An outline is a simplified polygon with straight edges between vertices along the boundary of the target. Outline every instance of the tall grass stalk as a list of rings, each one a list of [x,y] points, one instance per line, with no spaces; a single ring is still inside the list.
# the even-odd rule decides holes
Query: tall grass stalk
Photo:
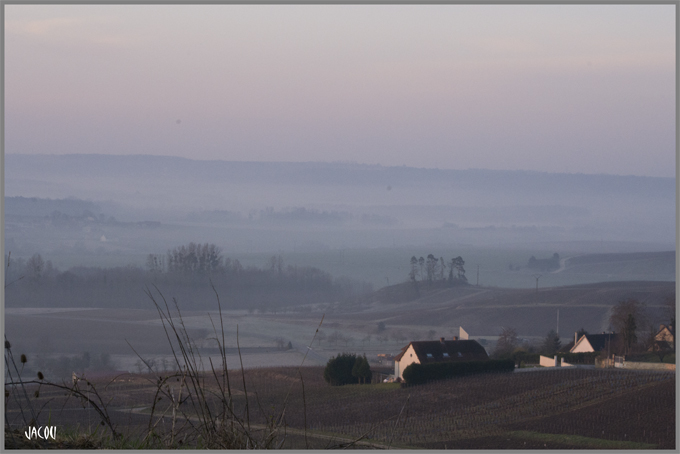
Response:
[[[208,361],[211,368],[207,374],[203,372],[201,356],[190,337],[176,299],[173,299],[176,316],[160,290],[154,286],[156,296],[148,287],[145,292],[156,308],[165,331],[178,372],[166,377],[158,376],[152,412],[147,430],[147,437],[156,436],[155,431],[158,421],[152,422],[157,412],[157,404],[162,396],[166,396],[171,403],[171,407],[163,415],[172,410],[172,423],[167,447],[177,447],[179,432],[177,422],[180,413],[192,428],[195,441],[203,447],[213,449],[252,449],[276,447],[275,442],[281,425],[271,421],[264,426],[253,426],[251,422],[249,395],[240,347],[239,334],[237,325],[237,342],[245,403],[244,415],[236,415],[234,408],[234,402],[226,357],[225,334],[221,305],[218,292],[212,287],[215,293],[220,320],[220,328],[219,333],[214,321],[210,318],[222,363],[218,369],[209,356]],[[181,383],[176,394],[168,384],[172,378],[180,379]],[[206,385],[206,378],[211,375],[217,388]],[[187,401],[190,405],[189,411],[183,411],[182,406]],[[220,406],[215,409],[216,402]],[[187,396],[182,398],[184,392]]]

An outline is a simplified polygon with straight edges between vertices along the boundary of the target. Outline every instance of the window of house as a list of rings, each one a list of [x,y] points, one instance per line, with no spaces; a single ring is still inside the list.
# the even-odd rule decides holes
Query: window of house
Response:
[[[458,354],[458,357],[462,357],[463,356],[461,352],[456,353]]]
[[[449,356],[449,354],[445,352],[444,354],[443,352],[443,357],[448,358]]]
[[[426,354],[428,358],[432,358],[434,356],[430,353],[428,353]]]

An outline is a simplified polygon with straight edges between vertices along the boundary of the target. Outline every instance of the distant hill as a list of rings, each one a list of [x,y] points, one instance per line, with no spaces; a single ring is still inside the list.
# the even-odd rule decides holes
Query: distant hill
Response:
[[[654,177],[553,173],[530,171],[506,171],[477,169],[459,170],[433,169],[356,164],[313,162],[270,162],[202,161],[168,156],[79,154],[65,155],[28,155],[6,154],[5,161],[8,180],[12,181],[40,177],[53,181],[74,177],[85,178],[87,183],[97,180],[103,183],[113,180],[137,180],[141,183],[163,180],[180,184],[214,182],[250,184],[283,185],[391,187],[395,189],[401,186],[412,187],[443,185],[449,188],[449,200],[455,199],[457,190],[466,192],[471,189],[487,192],[506,192],[535,196],[538,188],[543,195],[570,193],[571,197],[595,193],[601,196],[626,196],[638,198],[660,197],[673,200],[675,192],[675,179]],[[78,181],[70,181],[71,186]]]
[[[5,215],[14,216],[21,216],[42,217],[50,215],[56,211],[71,216],[80,216],[87,211],[98,214],[100,210],[100,206],[91,201],[87,201],[73,198],[69,199],[45,199],[33,197],[5,197],[4,202],[4,207]]]
[[[388,327],[403,326],[424,330],[432,328],[438,331],[463,326],[466,331],[474,336],[497,336],[503,327],[513,327],[523,336],[545,336],[550,329],[556,329],[558,309],[560,322],[559,331],[562,337],[572,338],[576,330],[584,328],[591,333],[598,333],[609,328],[609,310],[620,301],[629,298],[637,299],[646,305],[649,316],[649,323],[656,325],[667,322],[669,306],[675,299],[675,282],[632,281],[628,282],[609,282],[559,287],[532,289],[508,289],[470,286],[449,288],[421,286],[420,297],[414,294],[409,283],[383,288],[374,293],[374,299],[379,302],[370,315],[372,319],[383,321]],[[362,314],[361,319],[366,320],[369,314]]]

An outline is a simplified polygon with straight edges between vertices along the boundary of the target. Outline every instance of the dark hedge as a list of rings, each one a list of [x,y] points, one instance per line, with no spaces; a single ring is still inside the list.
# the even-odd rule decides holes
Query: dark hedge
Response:
[[[602,354],[599,352],[584,352],[582,353],[558,353],[557,356],[561,358],[564,358],[564,362],[572,364],[586,364],[591,365],[595,364],[595,358]]]
[[[403,371],[403,378],[407,384],[420,384],[429,381],[481,373],[498,372],[510,372],[514,370],[515,366],[514,360],[489,360],[486,361],[446,362],[423,364],[411,364]]]

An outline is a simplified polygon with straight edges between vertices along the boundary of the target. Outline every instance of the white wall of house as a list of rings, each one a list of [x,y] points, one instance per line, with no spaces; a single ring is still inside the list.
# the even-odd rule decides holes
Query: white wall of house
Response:
[[[571,350],[572,353],[580,353],[593,352],[594,350],[590,344],[585,337],[582,337],[579,341]]]
[[[547,367],[555,367],[556,365],[554,358],[548,357],[541,355],[540,356],[540,360],[539,362],[540,366]]]
[[[570,367],[575,365],[565,362],[563,358],[552,357],[552,358],[540,355],[540,365],[544,367]]]
[[[395,378],[398,377],[403,379],[403,372],[406,367],[413,363],[421,364],[411,344],[399,361],[395,361]]]

